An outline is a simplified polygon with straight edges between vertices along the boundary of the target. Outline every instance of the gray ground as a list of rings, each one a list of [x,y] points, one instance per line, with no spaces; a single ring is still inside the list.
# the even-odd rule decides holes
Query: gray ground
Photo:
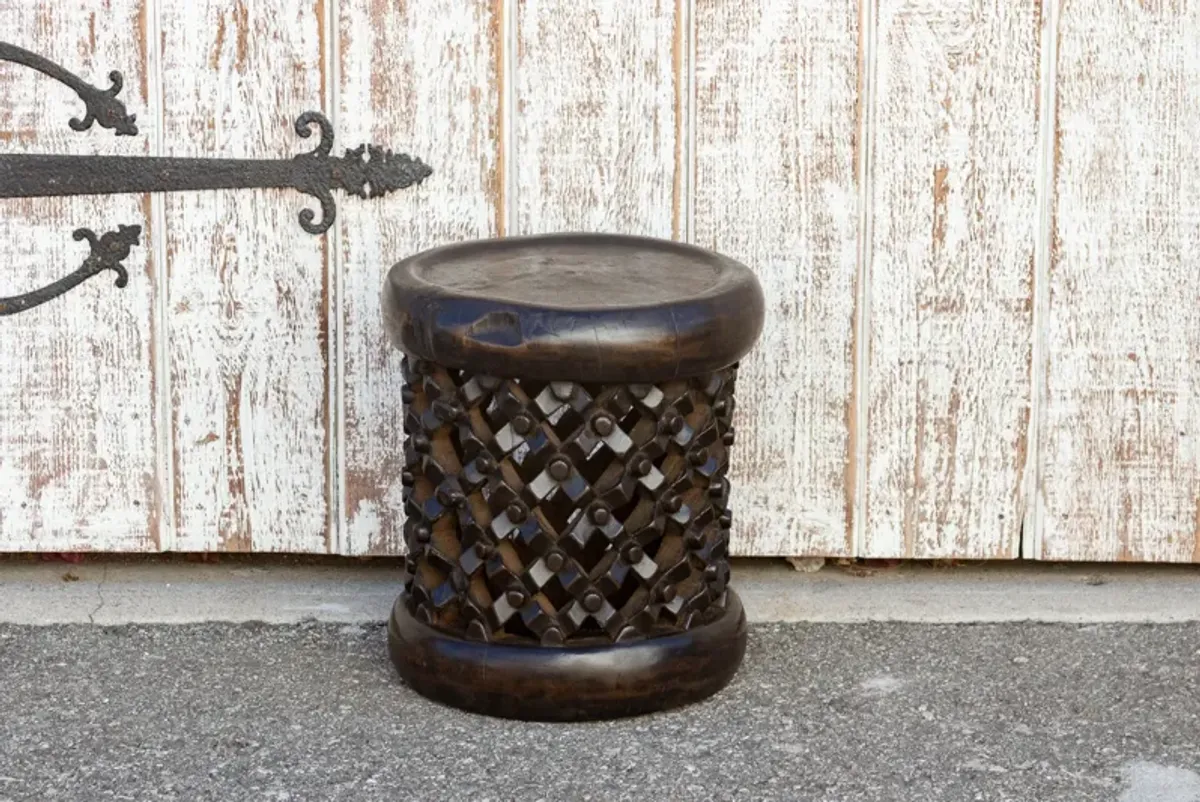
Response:
[[[645,718],[589,725],[522,724],[472,716],[427,703],[398,683],[385,657],[383,627],[316,623],[297,626],[236,625],[0,627],[0,800],[361,800],[700,800],[1121,800],[1125,802],[1198,802],[1200,788],[1200,625],[1059,625],[780,624],[755,626],[744,669],[726,692],[706,704]]]

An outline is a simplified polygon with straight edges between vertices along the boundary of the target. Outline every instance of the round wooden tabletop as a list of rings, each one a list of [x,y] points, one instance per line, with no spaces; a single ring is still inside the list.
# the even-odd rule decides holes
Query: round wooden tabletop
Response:
[[[435,248],[404,259],[390,270],[383,291],[384,322],[394,345],[411,355],[453,367],[507,377],[598,382],[650,382],[703,374],[737,363],[755,343],[763,325],[764,305],[760,284],[748,267],[712,251],[672,241],[622,235],[575,233],[479,240]]]

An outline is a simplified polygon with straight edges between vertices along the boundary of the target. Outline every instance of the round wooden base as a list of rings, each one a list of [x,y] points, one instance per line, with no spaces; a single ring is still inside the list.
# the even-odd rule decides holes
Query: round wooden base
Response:
[[[396,602],[389,624],[389,652],[402,678],[420,694],[444,704],[487,715],[524,720],[571,721],[619,718],[668,709],[702,700],[722,689],[737,671],[745,652],[747,626],[742,604],[733,590],[729,589],[724,614],[714,622],[679,633],[627,643],[556,647],[499,644],[466,640],[433,629],[410,616],[403,594]]]

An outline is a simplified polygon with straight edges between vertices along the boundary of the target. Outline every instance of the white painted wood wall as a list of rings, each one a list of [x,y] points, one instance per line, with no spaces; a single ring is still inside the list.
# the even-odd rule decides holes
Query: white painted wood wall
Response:
[[[0,551],[207,550],[380,554],[400,551],[400,367],[380,328],[378,294],[386,268],[412,251],[459,239],[572,228],[685,238],[742,259],[759,273],[769,299],[767,327],[740,383],[735,546],[738,554],[1200,561],[1200,3],[1181,0],[594,0],[106,0],[0,0],[0,37],[57,60],[96,83],[119,68],[143,135],[133,139],[66,128],[79,104],[67,90],[15,65],[0,65],[0,151],[285,158],[305,148],[290,123],[308,108],[329,112],[343,148],[373,141],[422,156],[437,172],[424,186],[373,203],[345,200],[326,239],[301,234],[295,216],[307,199],[284,190],[0,202],[1,295],[24,291],[59,277],[82,258],[70,230],[139,222],[146,230],[123,292],[97,279],[57,301],[0,323]]]

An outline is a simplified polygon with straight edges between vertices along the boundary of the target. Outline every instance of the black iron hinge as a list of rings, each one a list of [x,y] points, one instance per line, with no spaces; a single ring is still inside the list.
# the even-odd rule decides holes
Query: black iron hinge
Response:
[[[421,183],[433,170],[419,159],[369,144],[345,151],[343,156],[332,156],[334,133],[328,118],[311,110],[300,115],[295,122],[296,134],[307,139],[316,129],[321,139],[315,148],[287,159],[269,160],[158,157],[0,154],[0,198],[17,198],[186,191],[246,188],[291,188],[314,197],[320,206],[320,217],[310,208],[299,211],[299,224],[308,233],[321,235],[332,226],[337,212],[332,192],[337,189],[362,198],[375,198]],[[85,105],[85,115],[68,120],[74,131],[87,131],[95,125],[114,131],[117,136],[137,136],[136,118],[117,97],[124,83],[120,72],[110,72],[111,87],[104,90],[87,83],[62,67],[30,51],[0,41],[0,61],[10,61],[36,70],[70,87]],[[15,297],[0,297],[0,316],[15,314],[47,302],[101,272],[112,269],[117,275],[117,287],[125,287],[128,277],[122,262],[140,241],[141,226],[123,225],[98,237],[91,229],[77,229],[74,238],[89,241],[91,252],[76,271],[49,285]]]

